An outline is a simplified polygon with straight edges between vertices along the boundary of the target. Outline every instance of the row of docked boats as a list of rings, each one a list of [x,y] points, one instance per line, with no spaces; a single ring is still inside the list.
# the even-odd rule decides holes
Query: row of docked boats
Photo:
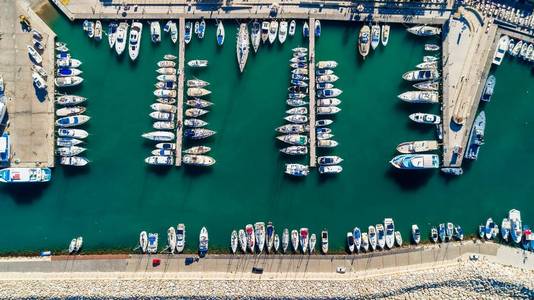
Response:
[[[177,110],[176,103],[177,78],[175,70],[166,74],[160,74],[156,76],[157,82],[155,85],[154,95],[157,97],[155,102],[150,105],[151,111],[148,116],[153,120],[153,126],[154,131],[144,133],[142,137],[157,143],[149,156],[144,159],[146,164],[160,166],[170,166],[174,165],[176,144],[175,144],[176,114]],[[163,69],[175,69],[177,56],[166,54],[161,61],[156,63],[158,70]]]
[[[385,24],[383,25],[375,24],[370,26],[365,23],[360,30],[358,37],[357,45],[359,54],[365,59],[369,53],[371,49],[374,50],[381,44],[385,47],[389,41],[390,29],[390,25]]]
[[[45,90],[48,86],[46,82],[48,75],[46,71],[42,66],[43,59],[41,55],[42,51],[44,51],[46,45],[45,44],[42,35],[36,30],[32,28],[32,41],[33,45],[27,45],[28,54],[32,63],[32,79],[35,90]],[[5,108],[6,107],[2,106],[2,111],[0,111],[0,116],[4,117],[3,116],[5,112]]]
[[[244,229],[233,230],[230,237],[230,248],[233,255],[239,251],[243,253],[267,253],[294,253],[313,254],[316,248],[317,238],[315,233],[310,233],[308,228],[301,228],[298,230],[294,229],[290,231],[288,228],[284,228],[280,236],[275,230],[275,227],[272,222],[268,222],[267,225],[263,222],[257,222],[253,225],[248,223]],[[328,236],[328,232],[325,228],[321,233],[321,252],[327,255],[329,246]]]
[[[204,19],[201,19],[194,22],[190,21],[185,23],[184,36],[184,41],[186,44],[190,43],[194,35],[196,35],[198,39],[203,39],[205,35],[206,27],[206,23]],[[224,41],[224,26],[221,32],[219,32],[219,23],[222,26],[222,22],[218,22],[217,36],[221,35],[221,41],[220,46]],[[169,21],[171,25],[167,27],[172,29],[172,21]],[[217,38],[217,39],[219,43],[219,38]]]
[[[82,236],[78,236],[78,237],[73,238],[69,244],[68,251],[69,255],[70,253],[71,255],[80,253],[83,246],[83,238]]]
[[[506,54],[510,55],[511,57],[515,57],[520,58],[527,62],[534,62],[534,45],[525,41],[521,40],[516,41],[508,36],[506,35],[502,35],[499,40],[497,47],[495,50],[493,58],[493,64],[497,65],[501,64]]]
[[[184,224],[178,224],[176,228],[172,226],[167,229],[167,245],[163,250],[163,252],[167,252],[173,254],[177,253],[178,254],[184,251],[186,243],[186,229]],[[154,254],[158,253],[159,233],[148,233],[145,231],[141,231],[139,237],[139,245],[137,248],[143,253],[150,254]],[[200,257],[204,257],[208,252],[209,240],[208,230],[203,226],[199,234],[199,244],[198,249]]]
[[[119,57],[128,47],[128,53],[131,60],[135,61],[139,55],[143,28],[143,23],[134,21],[131,25],[126,22],[122,22],[118,23],[114,22],[109,22],[106,33],[110,49],[114,49]],[[98,41],[102,40],[103,31],[101,22],[98,20],[94,22],[86,20],[83,23],[83,29],[87,34],[89,38],[93,38]],[[154,43],[161,41],[161,35],[159,22],[150,22],[151,38]],[[177,40],[177,29],[175,29],[175,35]]]
[[[531,227],[529,225],[523,224],[520,211],[516,209],[511,209],[508,213],[507,217],[502,219],[501,226],[499,226],[492,218],[488,218],[485,224],[479,225],[478,234],[481,239],[492,240],[499,238],[504,242],[514,244],[520,246],[525,250],[534,251],[534,234]]]
[[[419,81],[412,85],[418,90],[409,91],[399,94],[398,98],[403,101],[416,104],[435,104],[439,103],[439,82],[438,77],[424,81]],[[403,78],[410,81],[415,78],[420,78],[422,74],[429,74],[417,72],[420,70],[430,71],[430,74],[438,74],[439,59],[435,56],[428,56],[424,56],[422,62],[416,65],[417,70],[408,72],[404,74]]]
[[[89,122],[90,118],[86,113],[86,107],[82,105],[88,100],[82,96],[67,94],[58,94],[56,97],[56,108],[55,113],[57,118],[55,122],[57,129],[58,136],[56,139],[56,153],[60,158],[60,164],[67,166],[82,167],[87,165],[90,161],[85,157],[79,155],[87,150],[82,145],[87,135],[87,131],[77,128]],[[80,83],[84,80],[79,76],[82,72],[78,67],[82,64],[72,58],[65,43],[58,42],[56,45],[57,58],[56,67],[57,65],[55,82],[57,87],[65,88],[76,85]],[[72,67],[61,66],[66,64],[70,59]],[[77,80],[79,83],[74,84]]]

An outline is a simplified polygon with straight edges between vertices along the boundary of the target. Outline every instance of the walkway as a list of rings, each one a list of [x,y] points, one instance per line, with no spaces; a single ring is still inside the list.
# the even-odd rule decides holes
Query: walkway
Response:
[[[185,18],[181,17],[179,20],[178,28],[179,32],[179,46],[178,61],[179,59],[178,68],[178,79],[177,102],[177,119],[176,142],[176,147],[175,151],[176,156],[175,163],[176,166],[181,166],[182,162],[182,153],[183,131],[184,124],[183,123],[183,113],[184,91],[184,81],[185,71],[184,67],[185,55]]]
[[[316,111],[315,104],[316,106],[315,83],[315,39],[314,28],[315,20],[314,18],[310,18],[308,23],[310,27],[309,38],[309,130],[310,160],[310,167],[315,167],[317,162],[316,149],[317,145],[316,138],[315,122],[316,118]]]

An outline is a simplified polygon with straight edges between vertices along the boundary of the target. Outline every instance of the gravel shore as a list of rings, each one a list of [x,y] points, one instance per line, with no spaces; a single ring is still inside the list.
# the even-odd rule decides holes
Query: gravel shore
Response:
[[[276,298],[311,299],[357,298],[362,299],[390,298],[395,299],[418,298],[452,298],[456,299],[477,298],[534,298],[534,272],[484,261],[474,261],[459,260],[458,263],[424,270],[406,269],[375,275],[370,275],[363,272],[340,274],[325,274],[325,280],[294,279],[260,280],[253,279],[233,280],[210,279],[204,280],[162,279],[162,277],[172,277],[172,273],[156,278],[130,279],[126,273],[115,279],[96,279],[92,276],[82,279],[62,279],[61,277],[37,276],[35,280],[25,280],[11,279],[7,275],[0,282],[0,298],[5,299],[28,298],[37,299],[83,298],[87,299],[118,298],[169,298],[182,297],[196,299],[251,298],[272,299]]]

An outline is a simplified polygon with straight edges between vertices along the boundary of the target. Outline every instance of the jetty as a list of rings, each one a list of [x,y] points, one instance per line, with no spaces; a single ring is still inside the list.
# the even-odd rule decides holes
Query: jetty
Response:
[[[316,111],[315,104],[316,106],[315,93],[315,36],[313,28],[316,19],[310,17],[309,22],[310,27],[309,40],[309,127],[310,163],[310,167],[316,167],[317,160],[316,149],[317,145],[316,138],[316,132],[315,125],[316,115]]]
[[[177,122],[176,139],[175,166],[181,166],[182,162],[182,154],[183,132],[183,113],[184,91],[184,80],[185,42],[185,18],[181,17],[178,25],[179,29],[179,42],[178,65],[178,74],[177,97]]]

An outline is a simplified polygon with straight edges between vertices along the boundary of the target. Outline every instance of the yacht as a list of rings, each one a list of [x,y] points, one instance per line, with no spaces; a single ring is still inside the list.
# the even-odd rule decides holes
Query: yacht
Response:
[[[267,21],[263,21],[261,25],[261,37],[262,43],[265,43],[269,38],[270,23]]]
[[[510,234],[511,230],[511,223],[509,219],[508,218],[504,218],[502,221],[501,226],[501,236],[504,241],[509,241]]]
[[[191,107],[200,108],[207,108],[213,105],[213,103],[209,101],[198,98],[194,98],[186,101],[186,105]]]
[[[190,40],[191,42],[192,34],[192,22],[186,22],[185,26],[184,39],[185,44],[189,44]]]
[[[298,252],[299,244],[299,235],[297,230],[293,229],[291,232],[291,242],[293,250],[295,253]]]
[[[258,51],[262,36],[261,27],[260,28],[261,24],[256,20],[252,23],[252,27],[250,35],[250,39],[255,53]]]
[[[300,228],[300,232],[299,236],[300,244],[302,249],[302,253],[306,254],[308,249],[309,243],[309,233],[308,228]]]
[[[167,81],[176,82],[177,80],[177,76],[175,75],[157,75],[157,79],[158,81],[167,82]]]
[[[107,35],[108,37],[108,43],[110,48],[113,49],[116,42],[117,34],[118,24],[114,22],[110,22],[108,25]]]
[[[358,42],[358,47],[360,55],[365,59],[369,52],[371,42],[370,35],[370,30],[369,26],[365,25],[361,28],[359,35]]]
[[[151,40],[153,43],[157,43],[161,42],[161,28],[159,22],[160,21],[152,21],[151,23],[150,21],[150,26]]]
[[[76,115],[74,116],[69,116],[60,118],[56,120],[55,124],[59,127],[72,127],[82,125],[89,121],[91,117],[84,115]]]
[[[232,254],[235,254],[237,250],[238,244],[238,234],[236,230],[233,230],[231,234],[230,245],[231,250]]]
[[[275,253],[279,253],[280,245],[280,238],[278,234],[275,234],[274,237],[274,251]]]
[[[402,169],[420,169],[439,168],[439,156],[434,154],[403,154],[394,157],[390,162],[395,168]]]
[[[377,25],[372,25],[371,30],[371,47],[374,51],[380,43],[380,26],[376,24]]]
[[[509,211],[508,219],[509,219],[511,224],[511,228],[510,232],[511,240],[517,244],[521,243],[523,233],[522,232],[522,221],[520,211],[515,209],[513,209]]]
[[[87,131],[80,129],[60,128],[57,131],[59,137],[69,137],[73,138],[84,139],[88,137],[88,135]]]
[[[377,244],[379,248],[384,250],[385,248],[386,241],[385,236],[384,226],[382,224],[378,224],[376,225],[377,237]]]
[[[200,166],[204,167],[205,166],[211,166],[216,163],[215,159],[209,156],[203,155],[193,155],[187,154],[183,156],[182,161],[183,163],[187,165]]]
[[[303,36],[305,37],[309,37],[309,26],[307,22],[305,20],[303,27]]]
[[[429,69],[426,69],[422,70],[416,70],[407,72],[402,75],[402,79],[409,81],[425,81],[437,79],[439,78],[439,73],[435,70]]]
[[[336,75],[321,75],[316,78],[316,82],[321,83],[331,83],[335,82],[340,78]]]
[[[80,67],[82,63],[80,60],[69,58],[62,58],[56,60],[56,65],[57,67],[70,68],[76,68]]]
[[[210,111],[198,108],[189,108],[185,110],[185,113],[186,117],[190,117],[194,118],[199,117],[209,112]]]
[[[389,41],[390,29],[390,25],[384,24],[386,25],[382,25],[381,32],[381,42],[384,47],[387,46],[387,45]]]
[[[439,51],[440,49],[440,47],[438,45],[434,44],[425,44],[424,47],[425,50],[428,51]]]
[[[318,170],[320,174],[336,174],[341,173],[343,169],[341,166],[335,165],[328,166],[324,165],[320,165],[322,166],[319,166]]]
[[[332,124],[333,124],[333,120],[327,119],[320,119],[322,120],[317,120],[316,122],[316,126],[319,127],[324,126],[328,126]]]
[[[184,251],[186,238],[186,234],[185,225],[183,224],[178,224],[176,230],[176,249],[177,253],[181,253]]]
[[[296,22],[295,20],[291,20],[290,24],[289,22],[289,27],[288,32],[289,36],[294,36],[296,31]]]
[[[156,70],[157,73],[161,75],[166,75],[171,76],[177,74],[177,70],[174,68],[160,68]]]
[[[347,245],[349,253],[353,253],[355,249],[354,237],[352,232],[347,232]]]
[[[428,62],[423,62],[416,65],[416,68],[421,69],[436,69],[438,66],[438,61],[432,61]]]
[[[6,168],[0,170],[0,182],[9,183],[29,183],[46,182],[50,181],[51,177],[51,170],[48,168],[21,168],[16,167],[12,168]]]
[[[193,118],[189,118],[184,120],[183,125],[187,127],[196,128],[200,128],[205,126],[209,123],[200,119]]]
[[[279,30],[278,39],[281,44],[282,44],[286,41],[288,30],[288,25],[287,21],[281,21],[280,23]]]
[[[414,88],[425,91],[437,91],[439,88],[439,81],[435,80],[430,80],[428,81],[418,82],[413,85]]]
[[[424,25],[417,25],[419,26],[414,26],[407,29],[407,31],[413,34],[420,36],[430,36],[437,35],[441,33],[441,29],[436,27]]]
[[[195,60],[191,60],[187,62],[188,66],[194,68],[200,68],[207,67],[208,65],[208,60],[204,60],[196,59]]]
[[[306,125],[298,124],[288,124],[277,127],[275,130],[278,132],[286,134],[294,134],[303,133],[308,131],[308,127]]]
[[[276,20],[272,20],[270,23],[269,28],[269,32],[268,36],[270,44],[273,44],[276,39],[278,33],[278,29],[279,25],[277,21]]]
[[[341,157],[337,156],[319,156],[317,159],[318,164],[321,165],[327,166],[331,165],[335,165],[339,164],[344,161],[343,160]]]
[[[495,225],[495,224],[492,218],[488,218],[486,222],[485,228],[484,231],[484,237],[488,240],[492,239],[492,235],[493,229]]]
[[[480,146],[484,144],[484,135],[486,122],[485,115],[484,111],[481,111],[477,116],[474,121],[467,146],[464,157],[467,159],[471,159],[476,160],[478,157]]]
[[[440,124],[441,122],[441,117],[437,115],[425,113],[414,113],[409,115],[409,118],[413,121],[417,123],[426,124]]]
[[[280,153],[281,152],[288,155],[305,155],[308,153],[308,149],[307,146],[291,146],[284,148],[280,149]]]
[[[147,254],[155,254],[157,253],[158,243],[158,234],[156,233],[150,233],[149,232],[148,237]]]
[[[282,251],[283,253],[287,253],[287,252],[289,245],[290,240],[289,231],[287,228],[284,228],[282,235]]]
[[[56,153],[60,156],[66,157],[69,156],[75,156],[80,154],[86,150],[86,148],[75,146],[71,146],[67,147],[59,147],[56,149]]]
[[[427,55],[423,56],[423,62],[428,62],[437,61],[440,59],[436,56],[430,55]]]
[[[204,258],[208,251],[209,242],[209,238],[207,229],[204,227],[202,227],[202,228],[199,235],[199,256]]]
[[[415,103],[432,104],[439,103],[439,95],[437,91],[408,91],[398,95],[398,98],[406,102],[411,103]]]
[[[265,247],[266,236],[266,232],[265,223],[263,222],[257,222],[254,224],[254,228],[256,243],[259,253],[262,253]]]
[[[490,102],[491,98],[493,94],[496,81],[496,77],[494,75],[490,75],[487,79],[484,87],[483,94],[482,92],[481,100],[486,102]]]
[[[411,229],[412,235],[412,239],[413,241],[416,245],[420,243],[421,236],[419,228],[417,224],[413,224],[412,227],[412,231]]]
[[[245,230],[247,245],[249,250],[253,253],[255,252],[255,235],[254,228],[252,224],[248,224],[247,226],[246,224]]]
[[[399,153],[408,154],[424,152],[433,151],[438,149],[438,145],[437,141],[431,140],[424,140],[420,141],[415,141],[400,143],[396,148]]]
[[[212,130],[201,128],[193,128],[191,129],[185,129],[184,132],[184,137],[189,138],[194,140],[207,138],[215,134],[216,132]]]
[[[377,245],[377,241],[376,228],[372,225],[371,224],[368,228],[369,244],[372,250],[375,250]]]
[[[32,72],[32,77],[33,83],[36,89],[46,89],[47,87],[46,81],[36,72]],[[3,111],[1,114],[0,112],[0,121],[3,119],[4,113]]]
[[[117,54],[120,55],[124,52],[126,46],[127,40],[128,27],[129,27],[128,23],[122,22],[121,22],[118,27],[115,45],[115,49]]]
[[[496,65],[500,65],[509,47],[510,39],[507,35],[504,35],[500,38],[498,46],[495,51],[492,63]],[[522,41],[519,41],[514,48],[512,55],[515,56],[518,54],[522,46]]]
[[[246,23],[242,23],[240,26],[239,31],[237,36],[236,49],[237,59],[240,71],[242,73],[244,69],[246,64],[249,52],[249,46],[250,42],[249,41],[248,28]]]
[[[286,164],[285,167],[285,172],[286,174],[299,177],[306,176],[309,174],[309,170],[308,166],[300,164]]]
[[[507,53],[510,55],[514,54],[513,53],[514,47],[515,47],[515,43],[514,39],[510,38],[509,40],[509,44]]]
[[[353,230],[354,244],[354,250],[355,252],[359,252],[361,247],[361,230],[357,227],[356,226]]]
[[[243,229],[239,229],[238,233],[238,237],[239,245],[241,249],[242,252],[245,253],[247,252],[247,237],[245,232]]]
[[[394,233],[395,229],[393,219],[391,218],[385,218],[384,220],[385,234],[385,243],[388,248],[391,249],[393,248],[395,240]]]
[[[340,100],[337,98],[324,98],[322,99],[318,99],[316,103],[317,106],[320,107],[333,107],[337,106],[341,104],[341,100]],[[337,110],[334,112],[335,111],[330,111],[336,113],[340,111],[341,110]]]
[[[66,147],[75,146],[83,143],[83,141],[81,140],[69,137],[60,137],[56,138],[56,145],[60,147]]]
[[[317,19],[315,20],[314,29],[314,34],[316,37],[320,37],[321,33],[321,24],[319,19]]]
[[[167,233],[168,244],[168,248],[171,254],[175,254],[174,253],[176,249],[176,231],[174,227],[172,226],[168,228]]]
[[[317,143],[317,147],[320,148],[333,148],[337,146],[338,144],[338,142],[334,140],[326,139],[324,140],[318,140]]]
[[[152,131],[154,132],[150,132],[142,134],[142,137],[150,140],[157,141],[166,142],[174,140],[175,136],[176,135],[172,132],[162,131]]]
[[[147,252],[148,244],[148,238],[147,233],[146,231],[142,231],[140,234],[139,239],[139,246],[141,250],[142,253],[146,253]]]
[[[170,156],[174,155],[174,151],[170,149],[155,149],[151,151],[151,154],[155,156]]]
[[[286,113],[289,114],[307,114],[308,112],[308,111],[307,107],[296,107],[286,110]]]
[[[326,89],[318,90],[317,92],[317,96],[320,98],[327,98],[336,97],[342,94],[342,90],[341,90],[337,88],[332,88],[334,89]]]
[[[157,89],[152,93],[157,97],[168,98],[172,98],[176,97],[176,90],[162,89]]]
[[[153,111],[148,115],[152,118],[159,121],[172,121],[174,118],[174,114],[172,114],[168,112]]]
[[[283,142],[287,143],[291,145],[306,145],[308,142],[308,137],[305,135],[293,134],[290,134],[286,135],[278,136],[277,139]]]
[[[131,60],[134,61],[136,60],[139,54],[139,51],[141,43],[142,32],[143,24],[139,22],[133,22],[132,25],[129,35],[129,55]]]
[[[59,67],[61,68],[57,68],[56,72],[56,76],[60,77],[77,76],[81,75],[84,72],[80,70],[75,68],[63,68]]]
[[[292,114],[294,115],[289,115],[284,118],[285,120],[289,122],[299,124],[306,123],[308,122],[308,118],[306,115],[302,115]]]
[[[158,155],[154,156],[150,156],[144,159],[145,163],[151,165],[155,165],[170,166],[174,164],[174,157],[172,156],[163,156]]]
[[[286,102],[289,106],[296,107],[298,107],[303,106],[308,104],[308,102],[301,99],[287,99]]]
[[[222,46],[224,42],[225,37],[225,33],[224,26],[222,22],[223,21],[218,21],[216,35],[217,44],[220,46]]]

